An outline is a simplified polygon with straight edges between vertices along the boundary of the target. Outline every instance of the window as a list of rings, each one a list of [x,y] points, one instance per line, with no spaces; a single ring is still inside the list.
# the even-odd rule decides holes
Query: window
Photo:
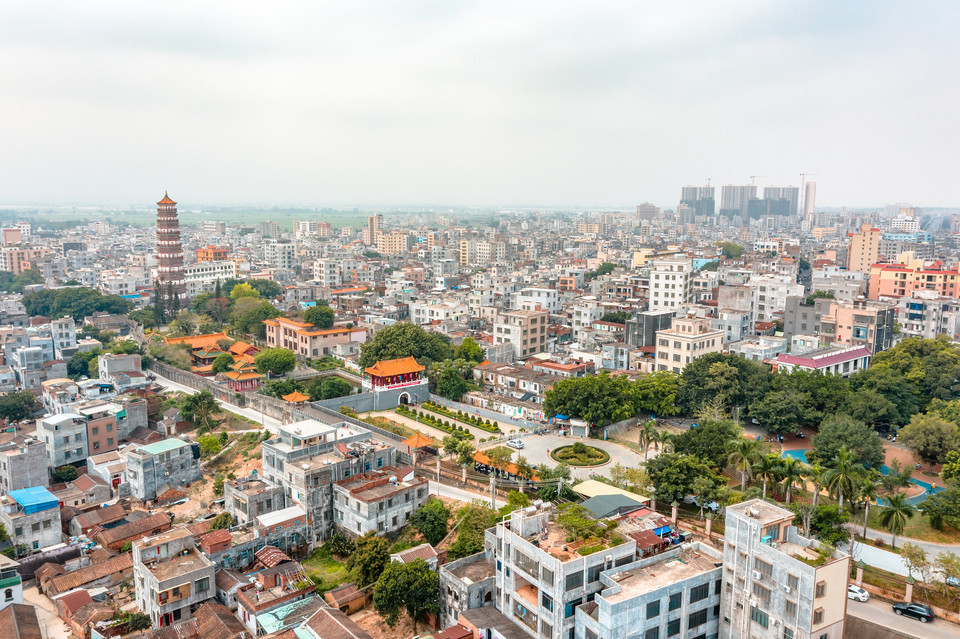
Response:
[[[814,611],[813,620],[813,624],[819,624],[823,622],[823,614],[824,612],[822,608],[818,608]]]
[[[644,635],[644,639],[659,639],[659,627],[655,627],[647,630]]]
[[[564,617],[567,618],[573,617],[576,607],[580,605],[581,601],[578,597],[577,599],[567,602],[566,602],[564,610]]]
[[[668,611],[672,611],[680,608],[682,604],[682,592],[681,592],[670,595],[669,602]]]
[[[98,430],[100,430],[96,427],[93,427],[92,430],[92,434],[94,435],[98,435]]]
[[[554,579],[554,575],[553,571],[545,567],[541,567],[541,581],[547,584],[552,584]]]
[[[680,620],[676,619],[669,622],[667,626],[667,636],[671,637],[679,634],[680,630]]]
[[[4,602],[8,602],[13,600],[13,590],[11,589],[6,589],[4,595]]]
[[[588,569],[588,575],[587,582],[591,583],[598,580],[601,571],[603,567],[602,563],[601,565],[593,566]]]
[[[209,578],[203,578],[196,581],[195,584],[195,591],[198,593],[206,592],[209,587]]]
[[[553,612],[553,602],[552,598],[545,593],[541,593],[541,606],[547,610]]]
[[[40,529],[40,522],[36,522],[31,525],[31,528],[32,532],[38,532]]]
[[[787,580],[787,584],[792,590],[796,590],[799,586],[799,577],[795,575],[788,574]]]
[[[770,601],[770,590],[764,587],[757,583],[754,583],[752,587],[753,593],[765,607],[769,607]]]
[[[649,619],[659,616],[660,612],[660,601],[658,600],[656,601],[648,602],[646,610],[646,618]]]
[[[688,630],[694,628],[707,622],[707,618],[708,614],[707,609],[703,609],[690,614],[688,618]]]
[[[703,600],[709,596],[709,584],[702,584],[695,587],[690,590],[690,596],[689,603],[694,603]]]
[[[715,581],[714,586],[714,595],[720,595],[721,593],[721,586],[722,580],[719,579]]]
[[[824,580],[816,584],[815,591],[815,597],[818,598],[824,597],[825,595],[826,584]]]
[[[568,591],[573,590],[579,588],[583,586],[583,572],[578,571],[567,575],[566,580],[566,585],[565,590]]]
[[[784,607],[786,615],[790,617],[796,617],[797,607],[797,603],[786,599]]]
[[[43,523],[43,528],[46,529],[50,529],[51,527],[51,520],[44,520]]]
[[[754,558],[754,570],[758,571],[767,577],[772,577],[772,564],[766,562],[759,559],[760,558]]]
[[[769,624],[769,618],[768,614],[758,608],[754,607],[752,609],[751,619],[760,625],[764,628],[768,628]]]
[[[794,638],[794,634],[792,629],[788,628],[784,628],[784,630],[783,639],[792,639]]]

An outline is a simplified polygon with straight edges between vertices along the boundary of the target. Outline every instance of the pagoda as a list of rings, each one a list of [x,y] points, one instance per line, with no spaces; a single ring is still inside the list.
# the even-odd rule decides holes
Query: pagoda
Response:
[[[164,198],[158,201],[156,238],[157,278],[155,283],[160,297],[164,299],[169,308],[171,304],[177,304],[182,308],[186,303],[186,289],[183,262],[183,254],[176,204],[165,192]]]

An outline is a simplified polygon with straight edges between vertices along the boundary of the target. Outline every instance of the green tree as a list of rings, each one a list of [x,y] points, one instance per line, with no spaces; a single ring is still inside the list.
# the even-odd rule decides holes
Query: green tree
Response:
[[[812,508],[809,516],[810,522],[810,535],[824,543],[834,546],[849,540],[849,533],[845,526],[849,518],[841,512],[836,505],[824,504]],[[794,504],[796,514],[795,525],[800,526],[803,522],[804,516],[800,511],[805,507],[810,508],[805,504],[798,505]]]
[[[244,333],[250,333],[261,339],[265,338],[265,329],[264,320],[280,317],[283,313],[266,301],[258,302],[255,298],[241,297],[234,305],[233,310],[230,315],[230,320],[236,329]]]
[[[681,377],[671,371],[658,371],[639,378],[633,385],[635,406],[638,413],[644,413],[662,416],[670,416],[678,413],[677,400],[681,385]]]
[[[331,553],[340,557],[349,557],[355,550],[355,545],[352,539],[351,539],[339,531],[333,534],[329,541]]]
[[[882,441],[874,429],[847,415],[840,414],[827,416],[820,425],[818,432],[811,440],[814,450],[807,453],[808,460],[828,464],[836,457],[840,448],[844,447],[853,453],[855,457],[867,467],[878,468],[884,463],[884,453]]]
[[[221,411],[221,406],[214,396],[208,391],[204,390],[188,396],[184,397],[180,405],[180,410],[181,416],[185,421],[189,421],[193,423],[195,427],[203,431],[213,428],[217,424],[214,420],[213,415]]]
[[[128,314],[128,318],[138,323],[145,329],[152,329],[157,327],[158,323],[154,306],[148,306],[143,308],[132,311]]]
[[[499,446],[494,448],[484,451],[487,456],[490,460],[492,466],[497,469],[503,472],[511,462],[513,451],[509,448],[503,446]]]
[[[204,313],[206,309],[206,305],[209,300],[214,298],[212,293],[203,292],[196,295],[191,299],[188,305],[188,309],[192,312],[199,315]]]
[[[247,297],[257,299],[261,298],[259,292],[246,282],[241,282],[233,287],[230,294],[230,299],[234,301]]]
[[[54,483],[65,483],[77,479],[78,475],[78,471],[76,467],[68,464],[58,467],[52,472],[52,476],[51,478]]]
[[[410,523],[423,535],[427,542],[434,546],[440,543],[447,535],[447,523],[450,516],[450,512],[441,499],[431,498],[412,514]]]
[[[948,482],[955,482],[960,483],[960,451],[953,450],[947,453],[941,472],[941,477]]]
[[[755,401],[763,397],[771,387],[772,377],[767,366],[761,363],[748,360],[740,356],[711,353],[695,360],[686,365],[681,376],[681,382],[676,402],[683,414],[694,414],[718,395],[722,397],[725,409],[755,406]],[[736,370],[732,372],[727,366],[713,368],[716,363],[724,363]]]
[[[675,453],[694,455],[707,462],[716,469],[723,469],[726,465],[729,458],[729,443],[742,438],[742,428],[732,421],[723,420],[721,421],[712,421],[700,422],[697,428],[692,428],[674,437],[673,441]]]
[[[956,528],[960,528],[960,485],[952,481],[945,489],[929,496],[923,503],[923,512],[928,518],[932,527],[939,530],[946,525]]]
[[[275,282],[271,280],[261,279],[254,279],[247,282],[247,284],[257,292],[261,298],[268,299],[274,299],[280,297],[283,293],[283,289]]]
[[[98,348],[88,351],[75,353],[67,362],[67,371],[69,376],[74,380],[78,380],[81,376],[88,375],[90,361],[96,359],[101,352]]]
[[[127,624],[129,630],[134,632],[149,629],[152,624],[151,618],[147,614],[140,612],[134,612],[128,618]]]
[[[215,358],[212,364],[212,370],[214,374],[228,371],[234,363],[234,358],[230,353],[224,352]]]
[[[414,623],[414,629],[416,633],[416,623],[419,618],[426,614],[439,612],[439,575],[429,568],[422,558],[410,563],[389,562],[377,580],[373,598],[374,608],[391,628],[395,625],[402,611],[406,611]]]
[[[688,495],[693,493],[694,480],[699,477],[706,477],[719,487],[724,483],[724,479],[702,460],[694,456],[673,453],[660,455],[647,463],[647,467],[654,490],[654,497],[658,502],[667,504],[681,500]]]
[[[105,312],[115,314],[127,314],[132,308],[132,303],[116,295],[103,295],[94,289],[82,287],[58,289],[54,291],[42,290],[24,297],[23,302],[29,315],[45,315],[53,318],[72,317],[77,321],[82,321],[84,317],[91,315],[95,312]]]
[[[9,422],[20,421],[31,417],[37,405],[37,399],[29,392],[24,391],[20,392],[9,393],[0,399],[0,418]]]
[[[738,259],[745,253],[745,248],[732,242],[724,241],[719,241],[714,244],[720,249],[723,256],[728,259]]]
[[[845,495],[851,495],[855,490],[858,481],[863,471],[863,467],[858,461],[855,454],[842,445],[834,458],[830,463],[830,470],[826,473],[825,480],[830,491],[838,496],[839,508],[842,514]]]
[[[326,306],[314,306],[305,310],[303,315],[304,321],[310,323],[319,328],[325,329],[333,326],[335,316],[335,312],[330,308]]]
[[[498,512],[479,503],[472,503],[461,507],[455,514],[457,538],[448,550],[448,560],[454,560],[474,554],[483,550],[485,531],[494,525],[498,518]]]
[[[798,430],[800,427],[814,425],[819,419],[819,413],[813,410],[811,396],[806,393],[800,393],[788,390],[772,390],[756,401],[750,407],[750,414],[773,434],[783,434]]]
[[[881,510],[878,521],[893,536],[891,547],[896,548],[896,539],[898,535],[902,534],[908,520],[912,518],[916,513],[915,507],[907,501],[905,493],[894,493],[887,498],[887,505]]]
[[[296,356],[290,349],[276,347],[265,349],[254,356],[254,364],[258,372],[262,374],[270,373],[274,375],[282,375],[293,370],[296,366]]]
[[[864,421],[878,425],[890,424],[897,425],[905,424],[924,404],[921,390],[913,378],[907,376],[901,371],[888,367],[871,368],[854,374],[850,379],[851,394],[845,411]],[[866,398],[877,403],[872,407],[862,405]],[[869,397],[857,397],[868,391],[873,391]],[[867,417],[872,414],[872,419]]]
[[[419,364],[424,365],[452,358],[453,351],[448,338],[438,333],[425,331],[417,325],[405,322],[399,322],[376,332],[373,338],[361,345],[360,366],[364,368],[374,365],[378,361],[410,357],[414,357]]]
[[[780,458],[773,454],[769,454],[764,456],[761,456],[754,467],[753,471],[757,479],[762,482],[762,498],[766,499],[768,484],[772,483],[776,484],[779,480],[780,466]]]
[[[864,505],[863,534],[864,539],[866,539],[867,531],[867,526],[871,504],[876,503],[878,492],[878,483],[877,478],[880,472],[874,469],[865,473],[858,488],[858,496]]]
[[[468,362],[476,364],[481,362],[485,359],[483,351],[472,337],[466,337],[456,348],[454,354],[454,359],[462,359]]]
[[[921,546],[908,542],[903,544],[900,550],[900,556],[908,570],[908,577],[912,578],[913,571],[916,570],[922,574],[928,573],[931,566],[931,563],[927,556],[926,552]]]
[[[441,396],[458,402],[467,389],[467,385],[462,376],[460,376],[454,368],[447,367],[442,372],[437,380],[436,389],[436,393]]]
[[[746,491],[746,478],[752,474],[754,465],[758,462],[761,456],[761,444],[757,441],[739,436],[727,442],[726,446],[727,454],[727,463],[734,466],[737,470],[741,472],[741,491]]]
[[[376,582],[379,575],[384,572],[384,568],[389,564],[389,548],[386,539],[379,537],[372,531],[356,539],[356,550],[348,559],[347,566],[349,570],[354,570],[358,586],[363,587],[369,584]]]
[[[648,461],[648,450],[655,440],[657,436],[656,426],[654,421],[645,421],[642,425],[638,423],[639,430],[638,435],[638,444],[644,454],[644,462]]]
[[[318,399],[323,399],[321,400],[343,397],[351,394],[352,388],[349,382],[337,376],[331,375],[323,378],[320,384],[320,395]],[[314,399],[311,392],[311,400]]]
[[[948,453],[960,447],[960,430],[955,423],[946,421],[937,414],[917,414],[912,417],[907,425],[900,429],[897,439],[925,462],[931,465],[946,462]]]
[[[628,419],[637,413],[637,395],[627,377],[622,375],[611,376],[602,371],[599,375],[557,380],[545,396],[544,407],[545,413],[550,416],[561,414],[581,418],[596,426],[602,426]]]
[[[204,435],[198,438],[198,442],[200,450],[201,456],[205,458],[210,457],[219,453],[221,449],[221,445],[218,437],[214,435],[210,434],[208,435]]]
[[[210,526],[211,530],[228,529],[234,525],[234,519],[231,513],[225,511],[218,514],[212,521]]]
[[[624,311],[615,311],[604,314],[599,321],[609,322],[619,324],[624,324],[631,317],[631,313]]]
[[[586,272],[584,276],[586,280],[590,280],[609,274],[618,266],[614,263],[604,262],[595,270]]]

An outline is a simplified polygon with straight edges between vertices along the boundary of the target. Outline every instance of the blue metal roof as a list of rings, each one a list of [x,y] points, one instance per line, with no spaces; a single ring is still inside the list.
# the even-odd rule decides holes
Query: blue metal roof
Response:
[[[27,513],[34,513],[49,509],[58,507],[58,499],[44,487],[32,487],[18,490],[10,491],[9,495],[22,506]]]

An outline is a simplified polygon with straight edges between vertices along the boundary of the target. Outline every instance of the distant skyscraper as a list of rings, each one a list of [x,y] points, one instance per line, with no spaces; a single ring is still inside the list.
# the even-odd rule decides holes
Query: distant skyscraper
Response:
[[[643,204],[637,206],[636,213],[637,220],[650,220],[660,218],[661,213],[660,208],[648,202],[644,202]]]
[[[749,201],[756,198],[756,186],[750,185],[736,186],[738,185],[724,185],[721,190],[721,199],[720,214],[730,216],[738,215],[744,219],[747,215]]]
[[[703,187],[688,186],[682,187],[681,194],[681,204],[685,204],[694,209],[696,215],[701,216],[713,216],[715,212],[715,188],[708,185]]]
[[[799,187],[789,186],[783,187],[764,187],[764,199],[769,200],[776,200],[780,199],[787,200],[787,214],[794,216],[798,215],[799,195]]]
[[[814,215],[815,209],[816,182],[806,182],[804,186],[804,217],[808,218]]]
[[[377,235],[383,233],[383,214],[368,215],[368,225],[363,229],[362,236],[362,240],[364,244],[371,245],[376,244],[377,240]]]
[[[156,285],[161,296],[169,305],[173,297],[177,297],[182,305],[185,301],[186,287],[183,264],[183,257],[176,203],[165,193],[163,199],[158,202],[157,233],[157,280]]]

